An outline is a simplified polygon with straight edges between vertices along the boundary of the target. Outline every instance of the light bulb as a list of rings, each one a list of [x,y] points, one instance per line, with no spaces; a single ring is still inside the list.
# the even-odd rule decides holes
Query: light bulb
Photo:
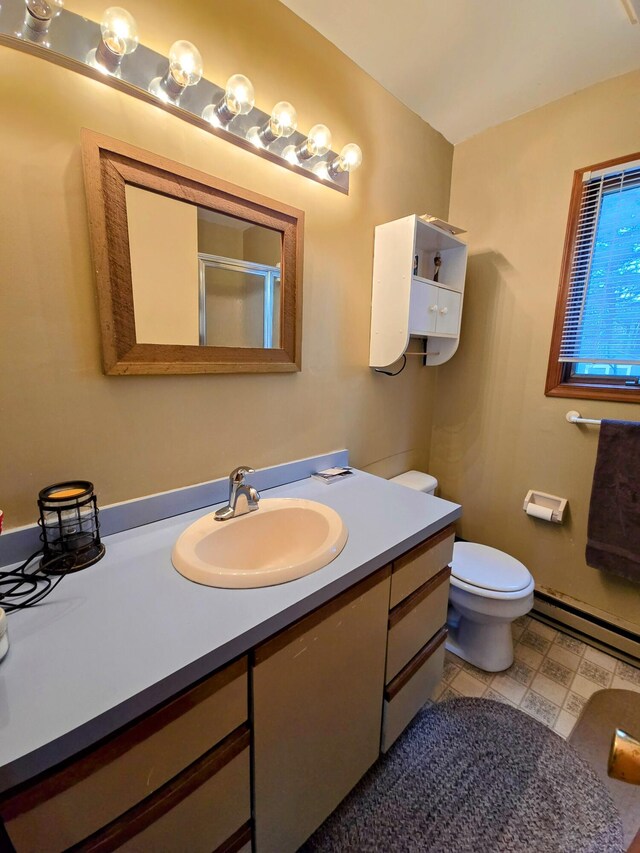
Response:
[[[169,53],[169,71],[172,78],[182,90],[199,82],[202,77],[203,71],[202,58],[197,48],[189,42],[184,40],[178,40],[171,46]]]
[[[267,122],[261,127],[257,129],[251,127],[247,134],[247,139],[258,147],[266,147],[277,139],[282,138],[287,138],[293,134],[297,127],[297,114],[295,109],[289,102],[281,101],[275,105]],[[259,143],[255,139],[257,132]]]
[[[246,136],[247,141],[249,142],[257,148],[260,149],[264,148],[263,144],[260,137],[260,127],[254,126],[247,131]]]
[[[149,91],[164,101],[171,101],[177,103],[185,89],[198,83],[202,77],[203,71],[202,58],[197,48],[190,42],[183,40],[178,40],[171,46],[168,57],[169,61],[169,67],[163,78],[154,78],[149,85]]]
[[[307,160],[317,156],[322,156],[330,150],[332,141],[332,137],[329,128],[322,124],[316,124],[311,129],[306,140],[296,147],[295,152],[298,160]]]
[[[316,176],[322,180],[328,180],[330,177],[329,171],[329,167],[326,161],[322,160],[316,163],[312,168],[312,171]]]
[[[282,152],[283,158],[292,165],[299,165],[299,160],[296,151],[296,145],[287,145]]]
[[[88,62],[111,74],[116,73],[125,55],[133,53],[138,46],[139,41],[137,24],[132,15],[122,7],[110,7],[105,10],[100,26],[102,39],[95,52],[89,53]]]
[[[24,26],[34,35],[41,35],[47,32],[52,20],[59,15],[63,8],[64,4],[63,0],[26,0],[25,5],[25,15]]]
[[[235,74],[228,79],[225,89],[224,103],[227,109],[234,115],[245,115],[249,113],[253,107],[255,102],[255,97],[254,88],[250,80],[245,76],[241,74]]]
[[[234,74],[227,80],[224,97],[216,104],[210,104],[203,109],[202,117],[216,126],[226,126],[235,116],[248,114],[254,106],[255,98],[254,88],[251,82],[246,76],[239,74]]]
[[[350,172],[358,168],[362,162],[362,152],[359,146],[354,143],[347,143],[341,150],[339,156],[328,166],[329,176],[334,177],[341,173]]]
[[[289,102],[281,101],[276,104],[273,109],[268,124],[271,132],[275,138],[287,138],[293,134],[297,127],[297,113],[295,109]]]

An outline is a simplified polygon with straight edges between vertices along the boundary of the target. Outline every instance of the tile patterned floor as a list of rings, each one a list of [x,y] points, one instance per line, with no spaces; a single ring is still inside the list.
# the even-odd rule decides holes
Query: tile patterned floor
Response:
[[[640,670],[604,653],[529,616],[516,619],[513,625],[515,659],[513,665],[503,673],[491,674],[480,670],[447,651],[442,682],[433,694],[436,701],[462,696],[483,697],[511,704],[537,719],[565,738],[569,736],[587,699],[596,691],[605,688],[616,688],[640,691]]]

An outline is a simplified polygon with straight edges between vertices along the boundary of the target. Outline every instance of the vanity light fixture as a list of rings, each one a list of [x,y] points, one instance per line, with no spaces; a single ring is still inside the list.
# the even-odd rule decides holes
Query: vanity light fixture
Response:
[[[64,5],[63,0],[26,0],[25,5],[25,10],[24,25],[22,34],[32,37],[40,37],[47,33],[53,19],[59,15]]]
[[[255,103],[254,87],[249,78],[241,74],[234,74],[227,81],[223,98],[215,104],[210,104],[204,108],[201,117],[217,127],[226,127],[237,115],[246,115],[252,110]]]
[[[188,87],[196,85],[201,79],[203,74],[203,64],[201,54],[193,44],[185,40],[179,40],[172,45],[169,51],[169,66],[164,76],[155,78],[150,82],[149,91],[165,102],[178,103],[182,94]]]
[[[137,24],[132,15],[122,7],[110,7],[105,10],[100,24],[101,40],[97,48],[93,49],[87,56],[87,63],[108,74],[117,75],[124,56],[133,53],[138,46],[139,41]]]
[[[316,124],[306,133],[298,131],[296,109],[287,101],[279,101],[269,114],[255,104],[254,88],[250,80],[242,74],[235,74],[228,79],[224,88],[203,77],[203,61],[198,49],[188,41],[175,41],[167,57],[139,42],[136,21],[126,9],[115,6],[106,9],[99,23],[62,8],[65,0],[0,0],[0,44],[26,52],[117,88],[121,92],[163,108],[175,116],[278,165],[344,193],[349,194],[350,172],[362,162],[358,146],[345,146],[339,154],[331,149],[331,133],[325,125]],[[197,85],[197,90],[185,94],[186,90]],[[626,0],[634,4],[640,0]]]
[[[292,145],[285,148],[282,155],[291,163],[296,164],[311,159],[317,156],[323,156],[331,150],[332,138],[331,132],[327,126],[322,124],[316,124],[311,129],[306,139],[296,146]]]
[[[277,139],[290,137],[297,129],[297,112],[290,102],[280,101],[274,107],[268,120],[260,127],[251,127],[247,132],[247,140],[258,148],[266,148]]]

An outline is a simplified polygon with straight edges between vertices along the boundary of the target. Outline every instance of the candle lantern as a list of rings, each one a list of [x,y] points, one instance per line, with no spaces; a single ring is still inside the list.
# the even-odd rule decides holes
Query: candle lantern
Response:
[[[41,540],[43,544],[43,555],[41,569],[48,573],[57,574],[75,571],[88,567],[98,561],[105,554],[105,547],[100,541],[97,503],[92,482],[75,480],[55,484],[40,491],[38,501],[40,513]]]

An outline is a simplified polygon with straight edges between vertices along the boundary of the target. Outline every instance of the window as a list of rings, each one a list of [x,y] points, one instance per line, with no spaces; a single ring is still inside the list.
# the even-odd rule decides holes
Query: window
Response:
[[[640,153],[575,172],[547,379],[546,395],[624,401],[640,401]]]

